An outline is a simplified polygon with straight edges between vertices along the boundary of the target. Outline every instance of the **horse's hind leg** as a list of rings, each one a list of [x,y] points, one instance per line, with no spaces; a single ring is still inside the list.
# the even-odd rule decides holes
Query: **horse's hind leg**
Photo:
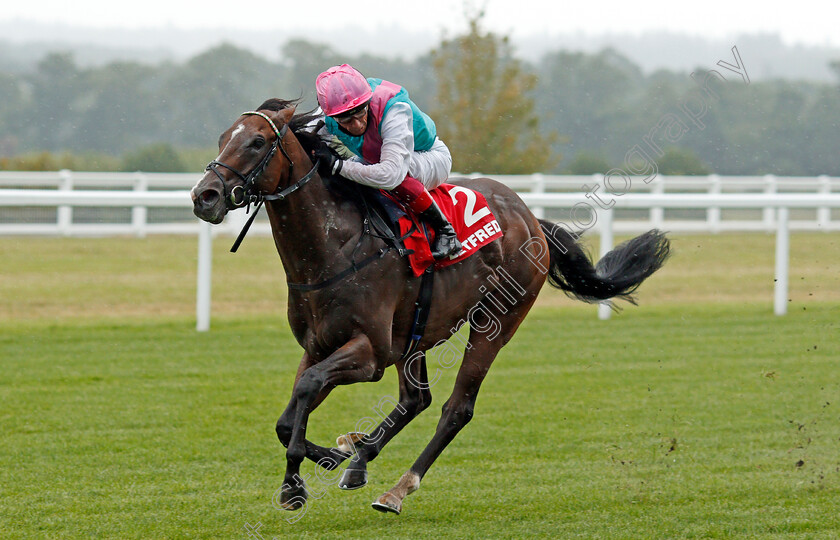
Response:
[[[356,449],[356,455],[347,467],[338,484],[340,488],[347,490],[360,488],[367,484],[367,463],[375,459],[385,445],[411,421],[431,404],[431,393],[429,389],[425,358],[425,353],[419,352],[395,364],[399,379],[399,401],[393,410],[380,424],[376,429],[356,442],[355,440],[349,443]]]
[[[475,401],[480,386],[501,345],[479,336],[476,340],[475,332],[470,331],[470,342],[473,346],[467,350],[461,367],[458,373],[452,394],[443,406],[441,416],[434,436],[409,471],[405,473],[395,487],[381,496],[373,505],[376,510],[400,513],[403,498],[417,489],[422,478],[435,460],[456,435],[472,418]]]
[[[405,497],[419,488],[420,481],[440,454],[459,432],[472,418],[478,391],[493,361],[501,348],[510,340],[536,299],[542,280],[535,278],[526,288],[528,292],[517,306],[503,312],[496,308],[487,306],[487,312],[493,314],[493,319],[500,324],[500,330],[494,334],[489,328],[498,328],[490,324],[483,330],[477,325],[471,325],[468,347],[458,373],[452,394],[442,408],[442,414],[432,439],[412,466],[392,489],[382,495],[372,505],[376,510],[400,514],[402,502]]]

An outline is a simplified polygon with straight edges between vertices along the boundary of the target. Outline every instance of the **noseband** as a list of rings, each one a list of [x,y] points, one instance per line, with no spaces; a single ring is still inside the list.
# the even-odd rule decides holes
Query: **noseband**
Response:
[[[234,209],[255,203],[255,210],[241,231],[231,250],[235,252],[249,229],[264,201],[281,201],[308,182],[313,177],[321,161],[317,159],[311,170],[298,181],[284,189],[270,194],[263,194],[255,186],[257,178],[261,176],[270,162],[276,154],[278,148],[289,164],[288,178],[292,175],[294,164],[281,142],[288,130],[288,124],[284,124],[279,130],[272,119],[265,114],[258,111],[248,111],[241,114],[260,116],[268,122],[277,137],[262,160],[246,175],[234,168],[218,160],[212,160],[204,170],[213,172],[220,180],[226,193],[224,197],[225,203],[229,209]],[[218,166],[230,171],[243,181],[243,185],[236,185],[228,191],[224,176],[219,172]]]

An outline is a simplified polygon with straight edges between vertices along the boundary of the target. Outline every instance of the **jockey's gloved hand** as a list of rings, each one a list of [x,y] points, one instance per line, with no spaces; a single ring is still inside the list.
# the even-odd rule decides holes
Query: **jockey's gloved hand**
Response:
[[[327,144],[322,144],[312,151],[312,156],[313,160],[320,160],[319,169],[319,173],[329,176],[334,176],[339,174],[343,165],[343,161]]]

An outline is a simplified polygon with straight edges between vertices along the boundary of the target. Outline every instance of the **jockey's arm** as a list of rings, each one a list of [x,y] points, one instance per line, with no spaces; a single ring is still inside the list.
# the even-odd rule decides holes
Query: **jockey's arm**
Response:
[[[405,178],[408,173],[412,153],[414,149],[413,116],[410,106],[405,103],[394,103],[383,117],[380,128],[380,133],[383,139],[379,163],[369,164],[354,160],[345,161],[341,170],[341,176],[365,185],[380,189],[391,190],[400,184]]]

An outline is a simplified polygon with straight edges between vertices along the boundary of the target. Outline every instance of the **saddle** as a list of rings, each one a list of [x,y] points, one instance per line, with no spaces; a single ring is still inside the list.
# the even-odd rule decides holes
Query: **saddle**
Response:
[[[487,204],[483,195],[465,187],[445,183],[429,192],[454,229],[463,246],[462,251],[450,259],[436,260],[431,255],[431,245],[434,240],[434,230],[398,201],[387,191],[362,186],[354,183],[361,198],[363,209],[365,206],[378,212],[378,217],[387,224],[390,232],[401,242],[415,277],[430,269],[437,270],[462,261],[478,251],[483,246],[503,236],[501,228]]]
[[[434,231],[419,219],[386,191],[368,187],[352,182],[332,181],[339,190],[359,206],[363,216],[364,233],[383,239],[388,250],[394,249],[402,256],[407,257],[415,278],[422,275],[419,294],[415,304],[415,309],[410,336],[402,357],[406,358],[412,354],[423,336],[430,309],[435,270],[457,263],[477,252],[479,248],[503,236],[501,228],[487,205],[483,195],[467,188],[445,184],[429,192],[453,226],[463,246],[461,253],[451,259],[435,261],[431,253],[431,244],[434,240]],[[464,211],[459,211],[457,202],[464,201]]]

